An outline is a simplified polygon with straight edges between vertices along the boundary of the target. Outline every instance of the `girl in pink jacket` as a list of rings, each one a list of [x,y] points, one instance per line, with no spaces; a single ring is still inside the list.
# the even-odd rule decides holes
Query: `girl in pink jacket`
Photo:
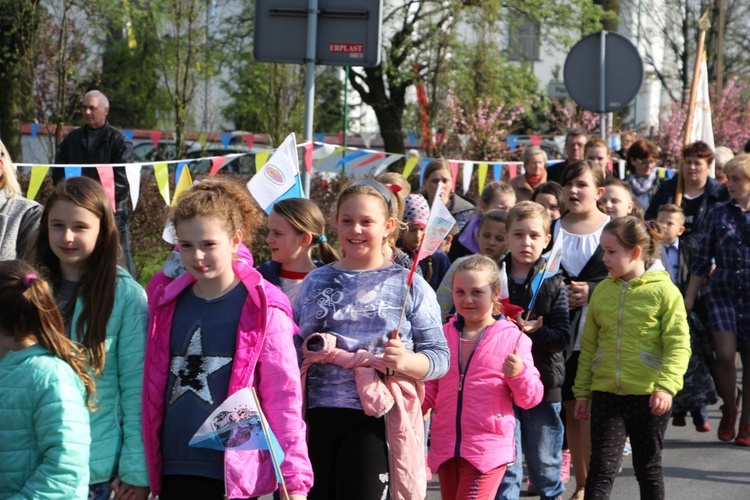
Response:
[[[188,272],[172,280],[159,272],[150,286],[150,323],[147,342],[143,397],[143,417],[144,439],[152,493],[162,500],[189,498],[215,499],[259,497],[277,489],[277,481],[269,452],[265,450],[219,450],[190,446],[189,441],[210,415],[230,396],[247,387],[255,388],[263,411],[284,452],[280,468],[290,500],[304,500],[312,485],[312,471],[305,441],[306,427],[301,415],[302,397],[296,352],[292,339],[296,330],[288,299],[280,290],[266,282],[247,259],[238,257],[253,228],[263,218],[244,187],[224,179],[199,182],[178,199],[171,216],[176,232],[180,257]]]
[[[496,320],[492,314],[498,312],[500,288],[499,271],[493,260],[481,255],[474,255],[460,262],[453,276],[452,291],[458,317],[444,326],[444,331],[451,353],[450,369],[443,378],[427,382],[423,413],[432,408],[431,444],[428,456],[429,468],[438,471],[442,499],[494,499],[507,465],[515,459],[514,440],[515,419],[513,404],[525,409],[532,408],[541,401],[544,389],[532,359],[530,339],[507,319]]]

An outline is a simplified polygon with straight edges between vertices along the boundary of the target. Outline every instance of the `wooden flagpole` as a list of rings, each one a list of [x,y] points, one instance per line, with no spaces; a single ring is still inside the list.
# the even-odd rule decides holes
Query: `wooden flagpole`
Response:
[[[690,142],[692,125],[697,97],[698,87],[700,80],[700,74],[704,49],[706,33],[711,26],[708,17],[708,10],[701,17],[698,23],[700,32],[696,53],[695,64],[688,107],[687,117],[685,123],[683,147],[689,146]],[[682,174],[682,163],[680,163],[677,188],[674,203],[679,206],[681,203],[684,191],[684,177]]]

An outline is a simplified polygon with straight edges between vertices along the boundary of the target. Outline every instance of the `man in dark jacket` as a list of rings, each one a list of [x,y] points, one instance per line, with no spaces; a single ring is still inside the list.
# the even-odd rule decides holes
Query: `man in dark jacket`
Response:
[[[133,162],[133,146],[131,141],[126,138],[124,134],[109,124],[106,119],[109,109],[108,98],[98,90],[92,90],[85,94],[82,106],[82,115],[85,125],[70,132],[59,145],[55,159],[55,164],[80,165],[95,165],[91,167],[82,168],[82,175],[100,181],[96,166],[108,164],[125,164]],[[128,219],[129,185],[124,167],[113,167],[115,187],[115,216],[119,232],[125,265],[130,273],[135,277],[135,270],[130,248]],[[53,180],[55,184],[64,179],[64,169],[53,169]]]
[[[562,162],[552,165],[547,168],[547,181],[553,181],[559,183],[564,169],[570,163],[584,159],[584,153],[585,147],[589,139],[586,131],[581,128],[573,128],[566,134],[565,147],[565,151],[566,159]]]

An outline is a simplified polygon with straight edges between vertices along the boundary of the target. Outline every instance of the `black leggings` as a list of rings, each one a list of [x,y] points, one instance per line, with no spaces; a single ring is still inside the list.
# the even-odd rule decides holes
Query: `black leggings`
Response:
[[[383,496],[388,487],[388,453],[385,436],[385,423],[383,418],[370,417],[360,410],[336,408],[314,408],[307,411],[308,432],[309,438],[308,447],[314,475],[314,484],[308,496],[308,500],[379,500],[390,496]]]
[[[182,475],[166,475],[162,477],[162,489],[159,495],[159,500],[182,500],[190,498],[198,498],[208,500],[223,500],[225,498],[225,490],[224,481],[205,477]],[[257,500],[257,498],[247,499],[248,500]]]
[[[591,460],[585,488],[585,496],[586,500],[608,499],[622,459],[622,451],[626,436],[630,436],[634,469],[639,485],[641,499],[660,500],[665,498],[662,464],[663,439],[671,412],[658,416],[653,415],[649,407],[650,395],[619,395],[603,392],[593,392],[591,406],[591,433],[592,449]]]

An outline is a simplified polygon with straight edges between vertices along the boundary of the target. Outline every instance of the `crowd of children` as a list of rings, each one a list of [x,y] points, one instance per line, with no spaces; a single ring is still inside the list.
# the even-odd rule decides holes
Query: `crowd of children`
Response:
[[[722,165],[727,187],[706,176],[714,153],[701,142],[686,147],[681,181],[658,183],[653,175],[654,151],[648,140],[634,143],[627,181],[611,176],[608,145],[594,138],[584,148],[584,159],[565,164],[558,183],[546,181],[546,152],[531,146],[523,155],[525,170],[510,183],[493,181],[483,189],[477,204],[453,192],[451,164],[437,159],[425,167],[422,194],[396,174],[350,182],[339,195],[332,218],[339,241],[338,251],[328,243],[325,216],[314,202],[299,198],[278,201],[266,218],[245,187],[225,178],[199,181],[177,199],[168,216],[175,230],[175,251],[145,290],[120,265],[119,239],[109,199],[99,183],[79,176],[59,182],[35,219],[16,228],[6,256],[25,260],[0,260],[0,392],[4,425],[0,433],[0,497],[117,499],[256,498],[273,492],[286,499],[424,499],[428,470],[437,474],[443,499],[516,499],[523,488],[525,462],[529,486],[543,499],[561,499],[571,463],[575,479],[573,500],[609,498],[628,437],[642,498],[665,498],[661,458],[666,425],[682,426],[689,411],[697,432],[711,431],[706,406],[723,401],[718,439],[750,447],[750,395],[737,392],[737,353],[750,364],[750,333],[746,319],[750,293],[750,155],[739,155]],[[195,447],[192,437],[227,399],[245,388],[252,388],[283,453],[277,468],[269,450]],[[437,197],[459,221],[438,250],[414,265]],[[264,220],[271,260],[256,264],[248,248]],[[552,244],[560,250],[560,268],[550,272]],[[3,149],[3,183],[8,181],[10,159]],[[428,434],[423,416],[432,415]]]

